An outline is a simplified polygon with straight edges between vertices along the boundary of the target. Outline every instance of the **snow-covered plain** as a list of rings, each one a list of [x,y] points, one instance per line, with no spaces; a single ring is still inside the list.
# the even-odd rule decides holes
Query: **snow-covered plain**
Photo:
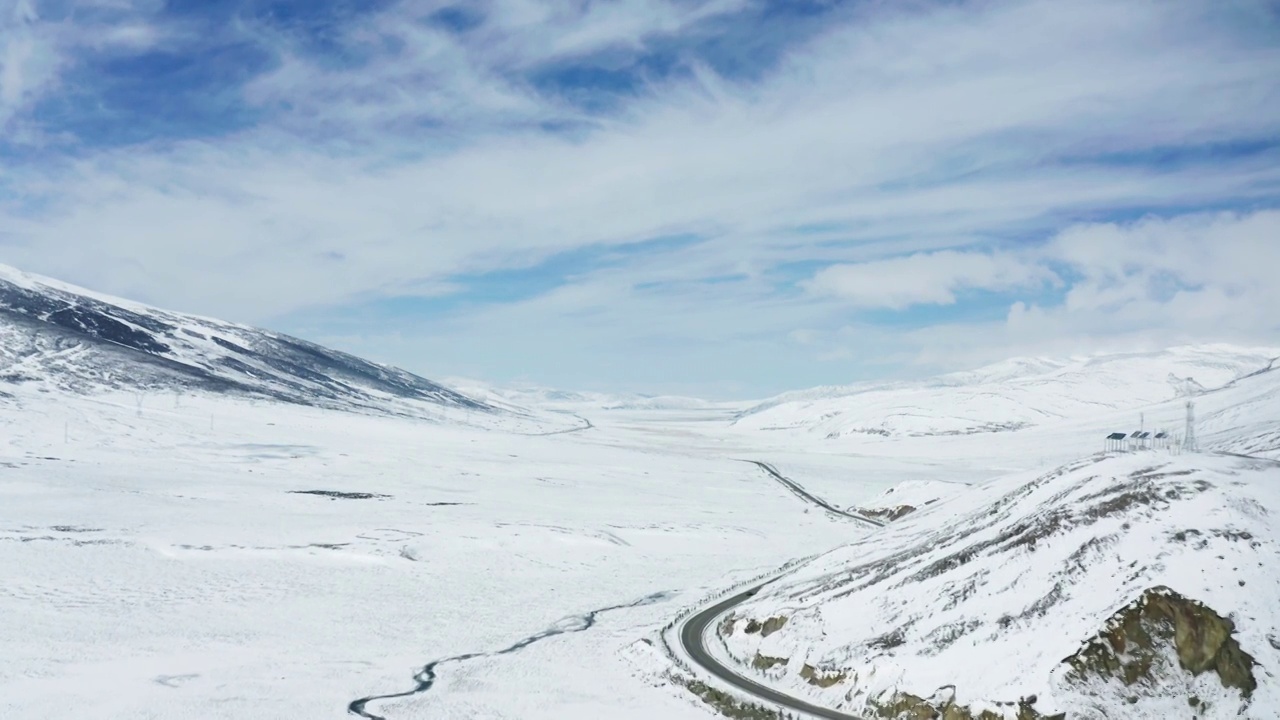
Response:
[[[1124,380],[1152,389],[1088,412],[1062,413],[1061,392],[1020,396],[1047,419],[1014,431],[976,434],[876,433],[773,432],[730,420],[742,405],[569,394],[521,416],[516,405],[538,403],[538,394],[466,388],[464,395],[527,421],[477,424],[466,408],[438,406],[410,414],[370,412],[369,395],[349,407],[319,407],[204,389],[120,387],[123,355],[111,356],[112,380],[94,387],[74,339],[56,356],[31,343],[8,361],[40,361],[0,390],[0,718],[316,718],[348,716],[351,703],[368,715],[389,718],[704,718],[709,708],[663,678],[663,660],[637,643],[710,594],[799,558],[829,551],[824,572],[921,541],[926,531],[992,500],[991,478],[1010,486],[1097,453],[1108,431],[1134,429],[1142,412],[1148,427],[1179,428],[1184,409],[1163,365],[1093,363],[1093,390],[1086,369],[1073,381],[1084,397]],[[1266,352],[1208,348],[1194,357],[1202,445],[1280,459],[1280,370],[1268,371]],[[946,497],[881,532],[830,517],[803,502],[746,460],[763,460],[837,507],[871,506],[894,493]],[[913,400],[922,415],[944,416],[955,396],[937,387]],[[1225,459],[1173,458],[1204,473],[1237,472]],[[1124,604],[1123,588],[1099,586],[1097,606]],[[69,369],[79,374],[73,387],[39,376]],[[781,590],[758,599],[760,613],[785,600]],[[796,636],[833,657],[838,645]],[[813,564],[787,583],[821,574]],[[1003,419],[1003,404],[979,423]]]
[[[553,627],[573,629],[585,613],[655,597],[647,605],[601,613],[589,630],[552,636],[514,652],[441,666],[437,686],[419,696],[368,704],[366,711],[389,718],[705,718],[705,710],[684,692],[649,687],[620,651],[719,585],[848,539],[849,529],[808,509],[721,444],[687,425],[635,421],[636,427],[599,427],[569,435],[531,436],[196,393],[148,397],[139,416],[133,394],[73,395],[19,383],[0,400],[0,717],[119,718],[343,717],[354,699],[410,691],[416,669],[431,661],[461,654],[496,652]],[[312,490],[374,494],[365,500],[295,493]]]
[[[687,396],[570,391],[533,385],[500,386],[468,378],[442,378],[444,384],[466,395],[500,405],[505,404],[569,412],[616,413],[658,411],[674,412],[685,411],[703,419],[712,414],[722,414],[727,417],[755,406],[755,401],[716,402]]]

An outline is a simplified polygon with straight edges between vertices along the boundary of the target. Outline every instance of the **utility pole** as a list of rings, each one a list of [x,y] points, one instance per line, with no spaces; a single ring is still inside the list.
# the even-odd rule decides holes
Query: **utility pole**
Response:
[[[1193,401],[1188,400],[1186,404],[1186,426],[1183,439],[1183,450],[1186,452],[1195,452],[1198,450],[1195,432],[1195,407]]]

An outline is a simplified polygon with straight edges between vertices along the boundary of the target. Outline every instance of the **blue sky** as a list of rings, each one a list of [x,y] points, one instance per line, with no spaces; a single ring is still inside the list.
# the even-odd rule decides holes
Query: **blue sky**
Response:
[[[1280,10],[1266,0],[841,2],[818,0],[475,0],[463,3],[384,0],[0,0],[0,262],[142,301],[291,332],[425,374],[587,389],[747,398],[805,386],[940,372],[1026,354],[1067,354],[1212,341],[1280,345],[1280,294],[1269,270],[1280,256]]]

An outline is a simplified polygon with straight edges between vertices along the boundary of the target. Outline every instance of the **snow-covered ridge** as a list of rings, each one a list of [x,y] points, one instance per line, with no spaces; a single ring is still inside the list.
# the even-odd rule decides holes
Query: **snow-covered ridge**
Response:
[[[887,708],[955,709],[954,717],[1049,718],[1064,710],[1072,718],[1280,718],[1280,619],[1274,602],[1280,588],[1280,369],[1266,363],[1256,371],[1195,395],[1201,452],[1142,451],[1084,457],[1051,471],[1026,470],[951,492],[931,504],[905,502],[935,494],[938,481],[905,482],[859,506],[894,509],[900,504],[917,507],[885,528],[826,554],[761,591],[720,626],[724,651],[744,674],[797,698],[871,717]],[[930,447],[983,444],[1015,457],[1080,434],[1100,439],[1119,415],[1053,424],[1008,437],[888,439],[926,453]],[[1206,672],[1192,648],[1185,653],[1167,619],[1168,614],[1214,625],[1199,636],[1216,638],[1206,658],[1227,673]],[[1134,629],[1171,635],[1146,647],[1111,653]],[[1186,413],[1181,397],[1147,408],[1148,420]],[[1130,687],[1123,678],[1141,667],[1150,678]]]
[[[1013,476],[934,504],[862,540],[821,557],[741,606],[719,630],[728,650],[743,667],[788,692],[856,713],[910,696],[1013,718],[1020,700],[1034,696],[1035,718],[1069,710],[1073,717],[1092,718],[1087,709],[1127,707],[1127,718],[1190,717],[1189,696],[1201,703],[1200,718],[1275,717],[1280,710],[1280,681],[1270,669],[1280,666],[1275,598],[1280,597],[1280,530],[1273,514],[1280,506],[1280,463],[1231,456],[1139,454],[1087,459],[1041,476]],[[1109,617],[1156,588],[1169,588],[1234,622],[1234,641],[1254,662],[1255,689],[1247,693],[1224,685],[1215,674],[1194,675],[1179,669],[1176,658],[1159,660],[1154,685],[1128,686],[1107,674],[1082,679],[1065,661],[1106,628]],[[744,632],[772,620],[770,633]]]
[[[1204,345],[1147,353],[1112,354],[1059,360],[1042,358],[1016,359],[972,371],[949,374],[924,381],[858,385],[817,389],[783,395],[747,410],[735,422],[740,428],[754,430],[787,430],[815,434],[825,438],[910,435],[947,435],[1013,431],[1058,420],[1086,417],[1124,409],[1134,409],[1222,386],[1268,367],[1280,353],[1276,348],[1241,348],[1225,345]]]
[[[496,418],[510,415],[533,421],[535,414],[482,401],[396,368],[378,364],[283,334],[218,320],[171,312],[90,291],[0,265],[0,382],[31,383],[80,392],[123,389],[152,393],[196,390],[264,397],[288,402],[339,409],[435,418],[445,411]],[[571,425],[573,421],[552,416],[544,418],[550,426]]]

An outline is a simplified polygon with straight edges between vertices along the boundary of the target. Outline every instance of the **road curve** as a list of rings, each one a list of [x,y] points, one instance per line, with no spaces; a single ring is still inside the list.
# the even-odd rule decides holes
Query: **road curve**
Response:
[[[721,681],[743,692],[778,706],[824,720],[868,720],[860,716],[852,715],[812,704],[790,696],[741,676],[723,665],[707,652],[704,643],[707,630],[725,613],[754,596],[764,585],[759,585],[730,597],[691,616],[680,629],[679,636],[680,645],[693,661],[703,669]]]
[[[809,492],[797,483],[781,474],[775,467],[768,463],[754,460],[746,460],[762,469],[794,494],[803,500],[817,506],[834,515],[868,524],[877,527],[883,527],[886,523],[860,514],[848,512],[836,507],[827,501]]]
[[[825,720],[867,720],[860,716],[852,715],[816,705],[785,694],[737,674],[714,658],[705,648],[704,641],[708,629],[722,616],[733,608],[753,597],[765,584],[761,584],[727,598],[689,617],[680,628],[678,641],[693,662],[717,679],[754,697],[787,709]],[[783,475],[772,464],[755,460],[744,460],[757,466],[802,500],[815,505],[835,516],[860,522],[882,528],[886,523],[858,514],[848,512],[807,491],[799,484]]]

